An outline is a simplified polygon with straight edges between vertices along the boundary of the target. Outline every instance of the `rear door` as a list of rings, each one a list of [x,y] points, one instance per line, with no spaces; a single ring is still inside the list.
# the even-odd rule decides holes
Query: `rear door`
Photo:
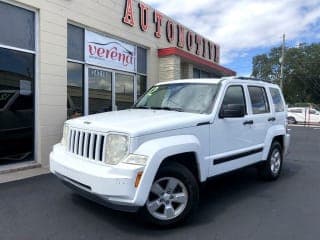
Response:
[[[254,142],[254,146],[259,149],[264,146],[265,139],[269,128],[271,127],[275,119],[275,117],[272,112],[270,106],[266,89],[263,85],[249,85],[248,90],[250,101],[250,111],[249,113],[253,121],[252,129],[253,133],[252,139]]]

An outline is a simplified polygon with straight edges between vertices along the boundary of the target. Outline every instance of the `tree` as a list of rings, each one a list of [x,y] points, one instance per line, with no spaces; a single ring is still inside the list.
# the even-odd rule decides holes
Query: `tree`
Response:
[[[297,47],[291,48],[286,48],[284,70],[283,92],[288,103],[306,102],[318,104],[320,103],[320,43],[310,44],[312,45],[301,44]],[[280,76],[280,65],[279,60],[281,56],[281,47],[272,48],[268,54],[264,54],[258,55],[253,58],[253,69],[252,76],[279,84]]]

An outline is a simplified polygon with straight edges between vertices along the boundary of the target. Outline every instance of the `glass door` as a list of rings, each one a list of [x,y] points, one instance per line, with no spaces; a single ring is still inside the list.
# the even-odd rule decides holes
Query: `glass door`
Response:
[[[130,108],[134,103],[134,77],[135,76],[127,74],[117,73],[115,75],[115,109],[117,110],[121,110]]]
[[[112,111],[112,73],[107,71],[95,68],[88,68],[88,96],[89,100],[88,109],[88,113],[91,114],[99,113],[103,112]]]

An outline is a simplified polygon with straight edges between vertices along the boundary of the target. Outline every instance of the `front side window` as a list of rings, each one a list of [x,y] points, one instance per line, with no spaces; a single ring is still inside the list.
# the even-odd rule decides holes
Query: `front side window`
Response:
[[[243,108],[245,113],[246,111],[246,107],[244,91],[242,86],[229,86],[227,90],[224,97],[222,105],[222,108],[232,105],[241,105]]]
[[[269,105],[265,89],[262,87],[253,86],[249,86],[248,88],[251,101],[253,114],[258,114],[269,113],[270,111]]]
[[[275,112],[283,112],[284,110],[284,105],[279,89],[274,88],[270,88],[270,91],[272,98],[273,103],[275,108]]]
[[[154,86],[139,100],[135,106],[135,108],[158,109],[170,110],[174,110],[184,112],[207,114],[211,112],[214,101],[220,85],[214,84],[204,84],[182,83],[176,84],[170,84]]]

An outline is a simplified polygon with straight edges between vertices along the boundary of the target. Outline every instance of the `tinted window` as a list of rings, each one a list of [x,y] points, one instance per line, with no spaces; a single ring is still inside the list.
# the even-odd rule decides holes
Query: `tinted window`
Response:
[[[89,68],[88,72],[89,90],[89,114],[102,113],[100,112],[112,111],[112,73],[107,71],[97,69]]]
[[[289,109],[288,112],[297,113],[301,113],[304,111],[301,109]]]
[[[0,165],[10,163],[33,159],[34,127],[34,55],[32,54],[5,49],[0,49]]]
[[[146,92],[147,88],[147,77],[145,76],[138,75],[137,78],[137,96],[138,98],[144,94]]]
[[[115,86],[116,102],[117,110],[121,110],[129,108],[133,105],[134,101],[134,78],[132,75],[128,75],[117,73],[116,72]]]
[[[67,48],[68,58],[71,59],[82,61],[84,60],[84,29],[70,24],[68,24],[68,28],[67,32],[68,44]]]
[[[35,50],[35,17],[33,12],[8,4],[1,2],[0,3],[0,43],[6,45],[14,47],[26,49],[31,50]]]
[[[147,72],[147,50],[143,48],[137,47],[137,72],[139,73],[146,74]]]
[[[276,112],[280,112],[284,111],[284,105],[279,89],[274,88],[270,88],[270,91],[272,98],[275,109]]]
[[[222,105],[223,107],[227,107],[229,105],[239,105],[243,106],[245,113],[246,111],[246,106],[244,92],[242,86],[229,86],[227,90],[224,97]]]
[[[263,87],[259,87],[252,86],[248,87],[251,101],[253,114],[259,114],[266,113],[270,112],[269,107],[269,106],[265,89]]]
[[[83,115],[83,65],[81,64],[74,63],[68,62],[67,81],[67,101],[68,115],[68,119],[71,118],[77,117]]]

